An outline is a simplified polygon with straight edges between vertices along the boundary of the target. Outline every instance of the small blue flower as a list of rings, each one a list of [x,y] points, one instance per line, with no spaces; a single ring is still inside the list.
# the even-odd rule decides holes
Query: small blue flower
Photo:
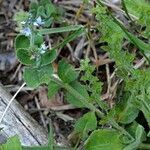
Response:
[[[24,28],[22,31],[21,29],[21,33],[25,35],[25,36],[29,36],[33,33],[31,33],[31,29],[28,27]]]
[[[22,21],[21,24],[25,25],[27,23],[24,21]]]
[[[44,23],[45,22],[41,20],[43,19],[39,16],[33,24],[34,25],[38,27],[39,26],[43,25]]]
[[[45,53],[48,48],[49,47],[44,44],[46,43],[43,43],[40,48],[40,53],[43,54]]]

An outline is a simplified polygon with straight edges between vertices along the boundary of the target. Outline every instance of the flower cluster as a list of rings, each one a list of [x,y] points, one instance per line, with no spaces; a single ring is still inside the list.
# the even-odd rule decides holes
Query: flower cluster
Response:
[[[23,34],[26,36],[31,36],[32,32],[32,31],[29,26],[29,25],[33,25],[37,27],[44,25],[44,20],[43,22],[41,16],[40,16],[37,18],[36,19],[33,23],[32,21],[32,17],[31,14],[27,21],[23,21],[20,23],[24,26],[27,26],[23,28],[24,29],[20,31],[22,35]]]

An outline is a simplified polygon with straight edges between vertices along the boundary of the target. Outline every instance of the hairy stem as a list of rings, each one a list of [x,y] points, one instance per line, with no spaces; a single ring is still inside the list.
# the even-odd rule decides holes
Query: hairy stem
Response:
[[[139,149],[144,149],[147,150],[145,149],[149,150],[150,148],[150,144],[142,143],[141,143],[139,147]]]

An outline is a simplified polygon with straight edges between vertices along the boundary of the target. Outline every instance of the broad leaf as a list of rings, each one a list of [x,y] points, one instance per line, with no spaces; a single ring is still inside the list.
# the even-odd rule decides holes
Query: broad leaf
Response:
[[[36,88],[41,84],[45,84],[43,83],[48,84],[50,82],[50,78],[53,73],[53,69],[51,65],[46,65],[48,66],[44,66],[40,68],[30,68],[26,67],[24,73],[24,79],[28,86],[33,87],[31,88]]]
[[[15,40],[15,46],[16,50],[21,49],[28,49],[30,46],[30,41],[28,37],[24,35],[18,35]]]
[[[97,119],[94,112],[89,112],[85,114],[84,115],[84,116],[80,118],[79,119],[75,124],[74,130],[76,131],[74,132],[81,133],[83,137],[86,137],[89,131],[95,130],[97,126]]]
[[[33,59],[32,60],[31,55],[28,49],[21,48],[17,50],[16,54],[18,59],[22,64],[27,65],[35,65],[35,59]]]
[[[66,62],[68,61],[62,60],[59,62],[58,71],[58,75],[61,80],[65,83],[69,83],[77,79],[78,75],[78,74],[74,69],[69,63]]]
[[[80,82],[75,81],[69,84],[74,91],[78,93],[78,95],[76,95],[76,96],[71,93],[72,92],[67,91],[66,94],[66,98],[69,103],[75,106],[80,107],[87,107],[87,104],[85,103],[88,103],[89,96],[84,86],[79,83]]]
[[[45,53],[41,56],[41,65],[44,66],[42,65],[47,65],[53,62],[57,57],[57,53],[55,49],[51,49],[53,50],[50,50]]]
[[[100,129],[102,130],[97,130],[92,133],[86,143],[84,147],[85,150],[123,150],[123,146],[124,147],[122,143],[121,142],[120,137],[120,133],[118,131],[111,129]]]

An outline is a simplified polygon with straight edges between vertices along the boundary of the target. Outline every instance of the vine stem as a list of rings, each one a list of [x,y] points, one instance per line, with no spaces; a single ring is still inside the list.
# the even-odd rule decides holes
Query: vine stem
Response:
[[[21,90],[26,84],[27,83],[23,83],[16,93],[14,95],[9,102],[2,115],[0,119],[0,125],[2,121],[10,106],[13,101],[18,94]]]

